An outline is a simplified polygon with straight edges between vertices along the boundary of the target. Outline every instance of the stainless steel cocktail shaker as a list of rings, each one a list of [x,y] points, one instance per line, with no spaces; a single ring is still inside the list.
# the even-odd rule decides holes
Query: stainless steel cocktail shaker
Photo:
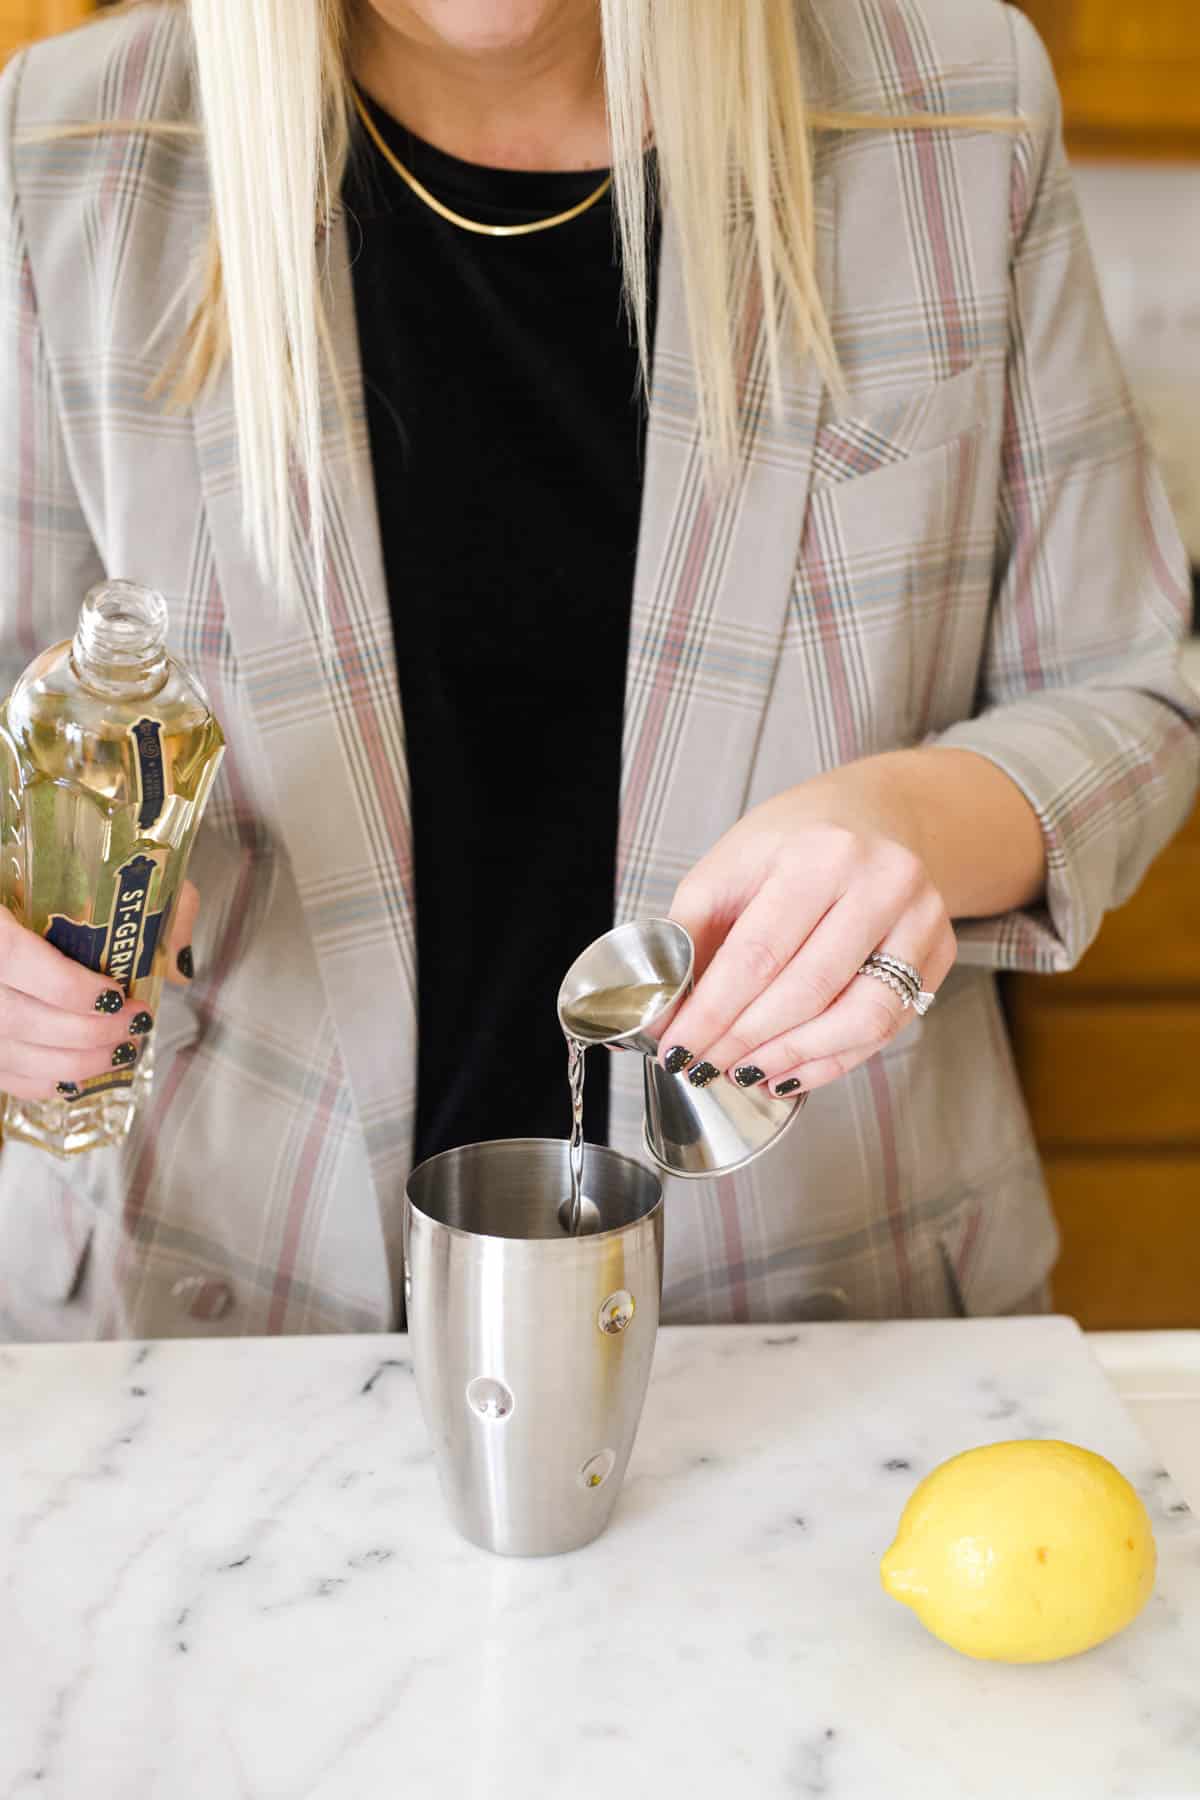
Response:
[[[607,1525],[631,1453],[647,1387],[658,1323],[663,1261],[661,1184],[649,1170],[611,1150],[588,1146],[584,1161],[585,1234],[569,1236],[560,1215],[570,1185],[566,1142],[520,1139],[472,1145],[436,1156],[416,1169],[408,1181],[404,1236],[408,1322],[417,1386],[445,1498],[454,1524],[470,1541],[505,1555],[541,1555],[573,1550],[593,1540]]]

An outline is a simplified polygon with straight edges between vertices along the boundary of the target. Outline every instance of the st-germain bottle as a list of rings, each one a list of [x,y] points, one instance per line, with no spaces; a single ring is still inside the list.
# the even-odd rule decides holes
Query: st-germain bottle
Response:
[[[160,594],[126,581],[107,581],[88,592],[74,638],[46,650],[31,663],[0,710],[0,900],[24,924],[156,1015],[176,902],[197,828],[223,753],[223,737],[199,683],[166,651],[167,607]],[[141,1042],[137,1063],[84,1081],[75,1096],[37,1102],[4,1097],[3,1134],[67,1156],[121,1140],[150,1089],[153,1039]]]

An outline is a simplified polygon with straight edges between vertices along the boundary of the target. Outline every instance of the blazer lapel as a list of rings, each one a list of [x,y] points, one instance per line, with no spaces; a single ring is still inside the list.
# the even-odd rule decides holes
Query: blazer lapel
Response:
[[[680,261],[667,219],[660,267],[658,315],[626,691],[616,918],[666,912],[680,877],[741,815],[749,802],[757,743],[785,630],[809,488],[811,454],[824,384],[812,357],[786,371],[783,416],[774,417],[768,387],[762,301],[746,242],[739,373],[745,421],[741,467],[723,490],[712,486],[706,475],[699,437],[696,379],[687,330]],[[832,270],[828,183],[818,179],[818,274],[827,297]]]
[[[300,578],[289,606],[261,579],[243,542],[231,382],[227,371],[193,413],[214,558],[244,693],[275,794],[276,827],[290,858],[322,970],[326,996],[384,1210],[399,1209],[411,1153],[416,1073],[415,931],[407,767],[390,617],[370,460],[345,223],[340,218],[330,234],[328,299],[335,363],[354,421],[348,446],[328,394],[325,484],[327,633],[317,612],[314,574],[300,498],[293,505],[293,547]]]

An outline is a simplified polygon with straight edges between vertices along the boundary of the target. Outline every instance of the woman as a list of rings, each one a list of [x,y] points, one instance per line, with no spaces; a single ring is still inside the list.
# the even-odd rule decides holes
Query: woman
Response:
[[[71,627],[82,592],[105,571],[157,585],[172,606],[175,647],[206,681],[231,746],[193,867],[202,898],[193,984],[159,1009],[154,1100],[126,1148],[61,1164],[12,1142],[0,1154],[0,1268],[9,1336],[384,1328],[401,1320],[400,1215],[409,1160],[458,1140],[565,1129],[565,1086],[552,997],[571,956],[615,918],[671,911],[695,934],[703,976],[663,1050],[679,1080],[735,1079],[813,1098],[781,1148],[736,1177],[671,1195],[665,1318],[712,1321],[1004,1311],[1041,1305],[1056,1239],[994,992],[998,968],[1067,969],[1188,812],[1196,780],[1195,703],[1175,671],[1185,601],[1177,544],[1106,336],[1062,154],[1053,79],[1032,28],[992,0],[763,0],[716,8],[625,0],[200,0],[138,6],[17,59],[1,87],[7,242],[4,643],[11,671]],[[38,1094],[106,1067],[129,1022],[93,1012],[95,982],[8,923],[0,937],[3,1086]],[[641,1140],[637,1070],[592,1057],[589,1130],[632,1152]],[[638,399],[637,343],[652,344],[647,418]]]

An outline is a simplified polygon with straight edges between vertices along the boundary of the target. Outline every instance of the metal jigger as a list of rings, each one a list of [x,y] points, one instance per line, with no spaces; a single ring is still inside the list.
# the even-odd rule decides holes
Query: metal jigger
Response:
[[[744,1090],[723,1076],[702,1089],[691,1086],[685,1074],[671,1075],[656,1061],[666,1030],[693,987],[694,947],[688,931],[670,919],[650,919],[625,923],[599,938],[578,957],[563,980],[558,997],[558,1016],[564,1031],[586,1045],[638,1051],[644,1056],[645,1147],[651,1159],[668,1174],[689,1179],[724,1175],[741,1168],[775,1143],[798,1114],[807,1095],[784,1100],[774,1098],[761,1086]],[[630,1011],[627,1019],[613,1018],[610,1004],[602,1005],[603,1021],[588,1004],[617,990],[656,987],[664,990],[649,1010]]]

